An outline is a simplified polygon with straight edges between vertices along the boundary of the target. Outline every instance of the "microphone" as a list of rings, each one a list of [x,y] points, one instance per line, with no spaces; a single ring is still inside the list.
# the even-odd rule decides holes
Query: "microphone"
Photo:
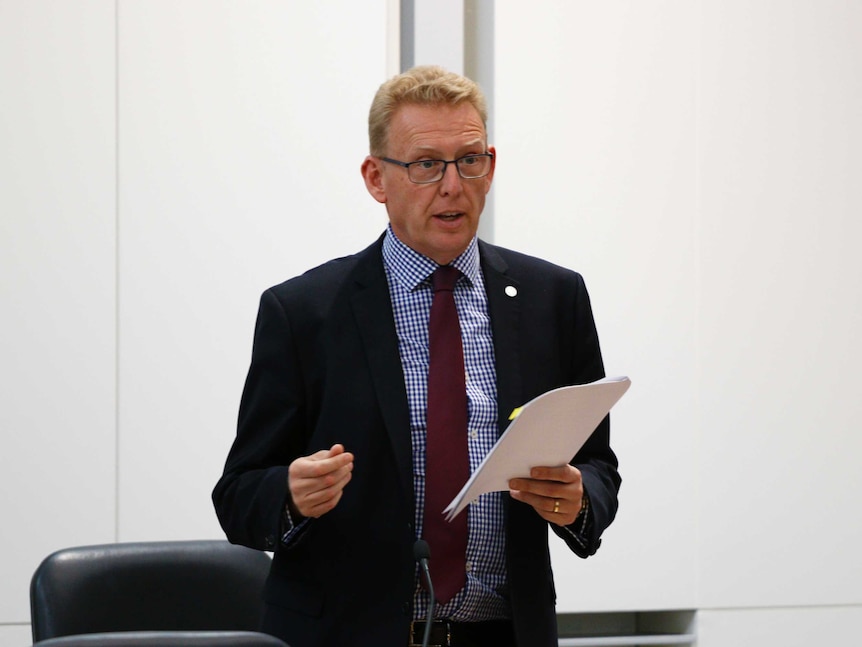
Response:
[[[435,596],[428,563],[430,558],[430,548],[427,542],[422,539],[418,539],[414,544],[413,551],[415,560],[419,563],[429,596],[428,606],[426,612],[425,629],[422,643],[422,647],[428,647],[435,608]]]

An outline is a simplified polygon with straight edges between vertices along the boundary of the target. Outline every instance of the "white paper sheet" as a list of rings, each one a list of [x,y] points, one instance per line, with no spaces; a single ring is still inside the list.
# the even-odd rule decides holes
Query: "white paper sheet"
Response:
[[[536,466],[556,466],[568,463],[586,441],[613,406],[630,387],[629,377],[611,377],[588,384],[564,387],[547,392],[535,398],[521,408],[519,413],[470,477],[460,492],[443,512],[450,521],[480,495],[488,492],[508,490],[508,480],[518,477],[529,477],[530,469]]]

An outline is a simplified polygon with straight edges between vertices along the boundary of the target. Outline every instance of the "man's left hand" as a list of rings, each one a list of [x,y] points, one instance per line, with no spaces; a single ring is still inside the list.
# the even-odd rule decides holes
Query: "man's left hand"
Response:
[[[562,526],[569,525],[574,522],[581,510],[583,503],[583,486],[580,470],[567,464],[559,467],[535,467],[531,469],[530,478],[516,478],[509,481],[510,495],[516,500],[532,506],[541,517],[549,522]]]

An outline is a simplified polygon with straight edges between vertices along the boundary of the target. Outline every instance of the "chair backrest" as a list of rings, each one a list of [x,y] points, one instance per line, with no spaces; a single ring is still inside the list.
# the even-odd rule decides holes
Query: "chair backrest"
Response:
[[[270,635],[254,632],[219,632],[213,631],[191,632],[161,631],[159,632],[122,632],[78,635],[53,638],[38,642],[35,647],[288,647],[283,641]]]
[[[60,636],[103,632],[143,631],[257,631],[263,606],[262,589],[272,561],[267,554],[219,540],[122,543],[63,549],[47,557],[33,575],[30,592],[32,629],[34,642]]]

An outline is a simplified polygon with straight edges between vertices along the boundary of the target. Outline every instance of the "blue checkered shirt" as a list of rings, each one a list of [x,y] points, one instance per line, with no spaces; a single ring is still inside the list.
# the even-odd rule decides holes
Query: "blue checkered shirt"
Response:
[[[429,361],[428,323],[433,295],[430,277],[438,264],[413,250],[397,238],[390,226],[383,241],[383,259],[393,307],[410,413],[417,537],[422,536],[425,484],[427,381]],[[496,375],[492,333],[476,238],[452,264],[464,274],[455,286],[454,295],[461,328],[467,377],[469,453],[470,470],[475,470],[498,438]],[[467,508],[468,519],[467,580],[464,589],[445,605],[436,607],[435,617],[459,621],[478,621],[510,617],[509,605],[504,595],[506,585],[503,492],[494,492],[482,496]],[[414,619],[424,619],[428,598],[418,579],[414,599]],[[431,560],[433,577],[433,554]]]

